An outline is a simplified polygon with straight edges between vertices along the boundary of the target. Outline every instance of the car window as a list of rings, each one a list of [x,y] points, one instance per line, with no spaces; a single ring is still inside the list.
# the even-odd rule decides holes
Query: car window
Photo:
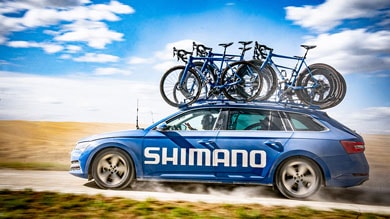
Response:
[[[287,113],[288,120],[295,131],[322,131],[326,129],[326,128],[317,122],[311,117],[307,115],[295,113]]]
[[[230,130],[261,130],[265,131],[266,130],[270,131],[271,130],[276,131],[285,130],[281,120],[278,112],[274,112],[267,110],[245,109],[232,109],[230,113],[227,129]]]
[[[167,128],[167,130],[185,130],[187,131],[196,130],[200,131],[205,130],[214,130],[216,121],[219,114],[219,109],[197,109],[199,110],[194,110],[186,112],[177,116],[172,119],[171,119],[166,122]]]

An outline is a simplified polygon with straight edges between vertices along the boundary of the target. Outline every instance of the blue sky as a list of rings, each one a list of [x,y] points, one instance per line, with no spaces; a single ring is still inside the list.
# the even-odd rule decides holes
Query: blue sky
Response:
[[[134,123],[137,100],[139,100],[140,122],[149,124],[176,110],[163,102],[158,89],[160,77],[170,67],[180,64],[172,56],[172,47],[185,48],[191,46],[192,41],[197,41],[218,49],[218,44],[243,40],[251,40],[266,44],[278,53],[289,55],[299,55],[303,53],[299,45],[304,43],[318,46],[308,54],[309,63],[322,62],[333,66],[345,77],[347,84],[347,95],[342,103],[326,111],[333,117],[361,133],[390,133],[390,99],[387,89],[390,83],[390,2],[386,0],[328,0],[324,1],[302,0],[264,1],[253,0],[173,1],[158,0],[150,1],[105,1],[71,0],[58,1],[46,0],[28,0],[0,1],[0,120],[14,119],[25,120],[114,122]],[[231,53],[237,50],[238,46],[236,42],[230,49]]]

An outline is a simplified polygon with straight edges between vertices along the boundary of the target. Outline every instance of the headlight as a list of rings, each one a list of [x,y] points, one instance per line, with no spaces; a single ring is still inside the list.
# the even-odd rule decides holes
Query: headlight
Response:
[[[80,142],[79,144],[78,142],[74,149],[75,150],[80,150],[78,151],[83,152],[90,144],[90,142]]]

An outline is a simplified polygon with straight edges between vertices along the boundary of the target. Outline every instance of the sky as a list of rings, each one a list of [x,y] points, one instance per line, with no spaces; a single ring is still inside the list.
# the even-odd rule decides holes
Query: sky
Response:
[[[275,53],[290,55],[303,55],[301,44],[318,45],[308,53],[308,63],[326,63],[337,69],[345,78],[347,85],[347,95],[339,105],[325,111],[332,117],[360,133],[371,133],[390,134],[390,99],[388,89],[390,82],[390,0],[294,0],[272,1],[250,0],[214,0],[210,1],[180,0],[127,1],[53,0],[1,0],[0,5],[0,120],[66,121],[135,123],[138,102],[140,123],[148,125],[178,110],[164,102],[159,92],[159,84],[162,74],[171,67],[182,64],[172,57],[172,48],[190,48],[193,41],[199,42],[219,50],[218,43],[236,42],[228,51],[233,53],[238,51],[238,40],[253,40],[273,48]]]

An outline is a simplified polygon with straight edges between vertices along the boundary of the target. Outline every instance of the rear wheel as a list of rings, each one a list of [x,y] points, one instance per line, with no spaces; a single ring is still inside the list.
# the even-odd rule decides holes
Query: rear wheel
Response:
[[[299,74],[299,78],[297,80],[297,87],[304,87],[295,91],[298,97],[304,104],[317,106],[322,109],[330,108],[335,105],[335,103],[342,94],[345,89],[340,89],[342,85],[338,72],[326,64],[322,64],[318,63],[309,66],[309,67]]]
[[[128,154],[121,150],[116,148],[108,148],[98,153],[92,164],[92,175],[94,179],[97,186],[104,189],[122,189],[127,187],[134,181],[135,175],[135,171],[134,164],[132,160]]]
[[[278,80],[278,78],[274,70],[268,65],[266,65],[260,72],[263,78],[262,85],[262,89],[256,100],[262,101],[263,100],[268,100],[275,92],[277,88]],[[259,70],[264,61],[258,60],[251,60],[253,61],[249,61],[256,66]]]
[[[331,107],[333,107],[341,103],[344,98],[346,94],[347,89],[346,82],[344,78],[338,71],[334,70],[337,74],[338,78],[338,84],[337,88],[338,90],[336,98],[333,102],[333,103]]]
[[[281,194],[288,198],[295,199],[303,199],[308,197],[316,193],[320,188],[322,184],[322,174],[317,164],[313,161],[309,159],[301,157],[295,157],[287,160],[281,164],[276,173],[275,179],[275,183],[276,187]]]
[[[230,100],[235,101],[244,101],[246,102],[254,100],[260,93],[262,89],[262,76],[256,66],[248,62],[243,61],[239,61],[227,66],[222,73],[222,84],[226,86],[223,90],[224,95]]]

